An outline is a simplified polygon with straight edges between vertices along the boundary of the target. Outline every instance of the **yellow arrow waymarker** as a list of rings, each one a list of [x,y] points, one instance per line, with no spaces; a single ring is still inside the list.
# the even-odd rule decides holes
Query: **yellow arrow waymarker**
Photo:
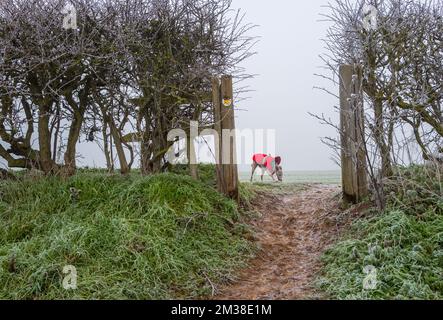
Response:
[[[228,107],[232,105],[232,100],[230,99],[223,99],[223,105],[226,107]]]

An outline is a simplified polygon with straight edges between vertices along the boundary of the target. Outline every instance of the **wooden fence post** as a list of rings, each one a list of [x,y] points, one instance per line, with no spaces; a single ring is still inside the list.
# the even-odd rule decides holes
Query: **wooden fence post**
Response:
[[[364,120],[363,99],[361,91],[361,80],[362,78],[360,70],[355,70],[351,65],[342,65],[339,70],[340,76],[340,118],[341,140],[341,156],[342,178],[343,192],[345,201],[355,203],[361,202],[368,194],[367,167],[364,132]]]
[[[220,146],[218,152],[217,166],[218,188],[224,194],[238,202],[239,200],[239,183],[237,163],[235,125],[235,118],[233,98],[233,81],[232,76],[223,76],[221,79],[221,85],[218,87],[218,79],[213,80],[213,95],[214,111],[215,129],[219,134],[219,142]]]
[[[219,78],[215,77],[212,80],[212,100],[214,111],[214,129],[219,137],[214,137],[215,145],[215,154],[217,181],[217,186],[220,193],[227,194],[226,187],[224,180],[224,176],[222,162],[222,130],[221,107],[221,98],[220,83]]]

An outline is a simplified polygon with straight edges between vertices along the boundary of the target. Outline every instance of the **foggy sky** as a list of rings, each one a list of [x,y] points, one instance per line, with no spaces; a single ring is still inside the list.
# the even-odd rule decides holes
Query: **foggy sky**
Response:
[[[261,37],[255,50],[259,53],[243,64],[249,73],[259,75],[248,83],[254,91],[247,95],[251,98],[236,105],[238,108],[248,110],[237,112],[237,128],[251,128],[276,129],[276,151],[283,159],[283,165],[286,170],[332,170],[338,168],[330,158],[332,151],[321,143],[320,136],[337,136],[333,129],[320,125],[318,121],[309,116],[308,112],[319,114],[324,113],[338,119],[333,110],[333,106],[337,104],[336,99],[317,89],[313,86],[325,86],[334,91],[339,90],[313,74],[323,72],[319,67],[324,64],[318,55],[325,52],[321,39],[325,37],[328,23],[318,21],[323,18],[318,14],[328,12],[321,6],[327,4],[326,0],[297,1],[289,0],[265,1],[261,0],[234,0],[234,5],[247,13],[246,20],[259,25],[253,32]]]

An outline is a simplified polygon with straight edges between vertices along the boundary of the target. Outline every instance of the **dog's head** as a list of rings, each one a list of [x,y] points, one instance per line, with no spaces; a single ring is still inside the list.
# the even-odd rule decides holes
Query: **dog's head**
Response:
[[[282,160],[280,156],[276,156],[275,159],[276,169],[276,173],[275,171],[278,181],[281,182],[283,181],[283,169],[281,165]]]

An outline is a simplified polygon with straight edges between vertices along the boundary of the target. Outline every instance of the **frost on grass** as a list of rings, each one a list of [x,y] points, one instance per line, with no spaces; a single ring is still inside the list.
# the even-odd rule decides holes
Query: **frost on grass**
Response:
[[[56,178],[26,179],[2,183],[1,189],[4,193],[0,201],[0,299],[67,299],[71,298],[90,299],[146,299],[195,298],[211,294],[213,284],[227,281],[234,269],[241,267],[252,251],[250,243],[244,239],[239,221],[240,215],[235,204],[204,184],[187,177],[172,174],[153,176],[148,178],[109,176],[104,174],[84,172],[67,180]],[[68,265],[76,267],[79,287],[75,290],[63,290],[63,268]],[[82,191],[74,202],[70,192],[71,187]]]

